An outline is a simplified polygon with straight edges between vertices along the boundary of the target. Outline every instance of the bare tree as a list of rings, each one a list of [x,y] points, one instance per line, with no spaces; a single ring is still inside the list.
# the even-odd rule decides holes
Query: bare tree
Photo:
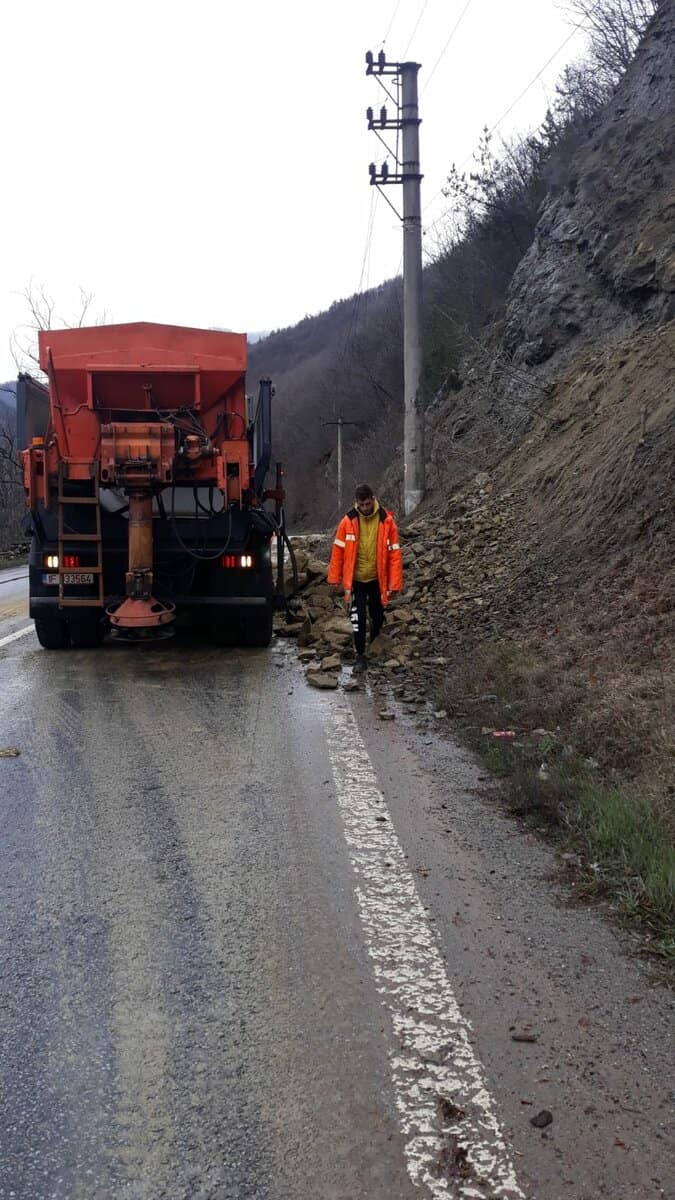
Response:
[[[11,334],[10,348],[18,373],[26,372],[39,379],[45,379],[39,365],[37,335],[40,330],[63,327],[81,327],[86,323],[99,324],[105,320],[105,313],[92,318],[93,295],[80,286],[75,304],[75,310],[70,317],[61,315],[57,310],[55,301],[44,285],[31,281],[22,294],[26,309],[25,321]],[[10,403],[0,405],[0,553],[21,540],[24,505],[22,476],[16,434],[15,391],[8,388],[11,399]]]
[[[569,0],[564,6],[588,29],[590,53],[602,84],[615,85],[631,61],[648,23],[654,15],[658,7],[659,0]]]
[[[21,538],[21,523],[24,512],[24,504],[21,471],[10,412],[6,417],[0,412],[0,554],[15,543]]]
[[[10,338],[10,350],[18,372],[27,372],[38,378],[44,378],[44,374],[40,369],[37,342],[37,332],[53,328],[71,328],[82,327],[88,321],[92,324],[103,324],[106,319],[105,311],[93,318],[91,314],[94,296],[80,285],[75,310],[71,316],[60,315],[56,310],[56,304],[52,296],[48,293],[44,284],[37,284],[32,280],[21,294],[26,306],[26,320],[14,330]]]

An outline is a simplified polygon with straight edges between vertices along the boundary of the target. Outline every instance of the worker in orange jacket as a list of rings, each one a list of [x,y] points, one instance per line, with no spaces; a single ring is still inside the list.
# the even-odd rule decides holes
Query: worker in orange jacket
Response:
[[[384,622],[384,611],[391,595],[402,589],[402,558],[397,527],[392,513],[381,507],[368,484],[362,484],[355,489],[355,506],[343,516],[336,532],[327,577],[330,584],[343,588],[350,612],[356,655],[355,671],[360,672],[366,670],[366,620],[370,617],[370,641],[377,637]]]

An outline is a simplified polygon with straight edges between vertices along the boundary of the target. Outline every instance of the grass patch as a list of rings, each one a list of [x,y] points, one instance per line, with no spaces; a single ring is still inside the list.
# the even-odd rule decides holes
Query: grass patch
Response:
[[[629,915],[638,917],[661,939],[672,942],[675,931],[675,847],[673,843],[672,819],[663,805],[656,798],[602,785],[585,779],[577,790],[575,807],[569,812],[570,827],[585,846],[586,856],[599,875],[601,885],[603,875],[617,882],[622,909]]]
[[[623,694],[623,707],[612,709],[605,689],[600,699],[577,657],[541,653],[541,646],[509,643],[484,644],[455,665],[439,688],[436,702],[450,713],[459,734],[476,749],[493,774],[503,781],[503,791],[510,810],[578,855],[578,894],[604,896],[620,916],[639,927],[649,949],[665,960],[675,979],[675,814],[672,794],[659,768],[651,777],[630,776],[626,769],[638,761],[663,763],[663,755],[656,754],[664,742],[664,725],[659,707],[664,698],[654,690],[642,687],[642,693],[653,700],[652,709],[635,701],[637,685]],[[505,739],[492,737],[493,731],[509,731],[515,736]]]

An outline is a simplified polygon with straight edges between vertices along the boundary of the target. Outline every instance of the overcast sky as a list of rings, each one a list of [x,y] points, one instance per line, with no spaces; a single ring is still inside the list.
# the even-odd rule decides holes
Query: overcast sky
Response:
[[[468,159],[484,125],[494,125],[554,53],[555,59],[498,128],[504,136],[539,124],[564,63],[579,55],[584,41],[578,32],[563,46],[573,28],[560,0],[427,0],[244,0],[190,0],[4,0],[0,12],[3,209],[0,237],[0,380],[16,373],[8,347],[10,335],[27,317],[21,294],[31,281],[45,286],[63,317],[72,318],[79,286],[95,294],[94,310],[114,321],[147,320],[249,331],[283,327],[399,272],[402,232],[386,202],[376,194],[369,253],[365,255],[371,208],[367,164],[384,158],[384,149],[366,127],[365,108],[381,106],[383,95],[375,79],[365,77],[364,51],[383,45],[390,59],[419,61],[423,216],[429,248],[446,202],[440,192],[451,163]],[[400,205],[400,188],[386,193]]]

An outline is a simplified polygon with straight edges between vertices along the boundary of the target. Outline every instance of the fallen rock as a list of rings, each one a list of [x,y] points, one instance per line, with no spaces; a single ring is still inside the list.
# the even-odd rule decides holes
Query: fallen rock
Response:
[[[340,650],[346,648],[349,644],[351,640],[351,636],[333,632],[322,634],[322,638],[329,647],[334,650]]]
[[[326,620],[322,620],[317,623],[326,634],[331,633],[343,635],[349,638],[352,633],[352,629],[350,620],[347,616],[335,615]]]
[[[553,1122],[553,1115],[549,1110],[543,1109],[530,1119],[530,1123],[536,1128],[545,1128]]]
[[[309,560],[309,556],[306,551],[294,545],[294,553],[296,565],[298,573],[306,571]],[[292,575],[292,565],[289,560],[286,560],[285,567],[286,574]]]
[[[368,659],[384,661],[394,656],[396,648],[396,639],[389,635],[387,632],[383,631],[379,635],[371,644],[368,648]]]
[[[307,683],[311,686],[322,690],[333,689],[337,689],[338,685],[338,677],[332,673],[317,671],[308,671],[306,674]]]
[[[341,659],[339,654],[333,654],[326,657],[321,660],[321,671],[327,671],[340,670],[342,664]]]
[[[395,713],[390,710],[380,710],[378,713],[379,718],[384,721],[391,721],[395,719]]]

